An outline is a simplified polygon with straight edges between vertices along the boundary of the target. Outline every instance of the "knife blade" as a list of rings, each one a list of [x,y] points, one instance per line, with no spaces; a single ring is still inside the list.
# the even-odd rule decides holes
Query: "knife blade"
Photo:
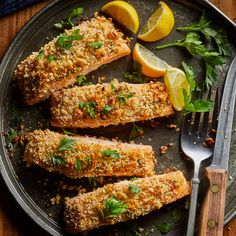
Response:
[[[235,100],[236,90],[236,56],[231,64],[226,77],[221,105],[220,110],[215,146],[212,163],[210,166],[205,169],[205,173],[209,181],[209,187],[205,198],[202,207],[200,215],[199,231],[199,235],[223,236],[225,202],[227,181],[228,164],[229,158],[231,135],[232,125],[233,121]]]

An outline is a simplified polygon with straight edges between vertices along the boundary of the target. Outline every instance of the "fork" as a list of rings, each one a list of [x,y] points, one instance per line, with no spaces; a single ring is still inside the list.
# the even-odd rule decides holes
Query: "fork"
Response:
[[[187,236],[191,236],[194,235],[195,219],[196,215],[196,211],[198,191],[200,181],[199,178],[199,173],[201,162],[206,159],[212,156],[213,152],[213,145],[209,146],[203,146],[203,144],[209,136],[208,135],[208,130],[213,127],[216,127],[217,122],[218,110],[218,94],[217,90],[211,94],[211,90],[207,96],[212,98],[215,97],[215,102],[213,112],[197,113],[192,113],[187,115],[184,122],[181,133],[181,148],[185,155],[192,159],[194,163],[194,174],[191,182],[192,184],[192,189],[190,203],[190,207],[188,221],[187,232]]]

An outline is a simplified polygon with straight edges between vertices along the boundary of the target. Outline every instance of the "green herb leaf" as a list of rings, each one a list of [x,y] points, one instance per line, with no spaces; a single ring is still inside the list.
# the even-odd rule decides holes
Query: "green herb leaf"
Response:
[[[58,166],[65,166],[66,164],[66,162],[64,158],[60,156],[56,155],[53,155],[52,157],[52,161],[53,165]]]
[[[84,108],[88,106],[88,102],[80,102],[79,104],[79,108],[82,110],[84,110]]]
[[[228,39],[226,34],[224,30],[220,29],[215,29],[214,24],[212,21],[208,20],[204,13],[203,13],[199,21],[200,22],[196,22],[186,27],[181,27],[176,29],[178,30],[187,31],[193,31],[197,32],[201,34],[205,37],[206,41],[213,41],[217,45],[219,54],[225,56],[229,56],[230,54],[230,49]]]
[[[82,170],[83,166],[83,162],[81,160],[77,159],[75,162],[75,170],[78,171]]]
[[[138,126],[133,123],[133,127],[130,133],[129,139],[132,140],[139,136],[140,136],[144,133],[143,128]]]
[[[83,8],[81,7],[80,7],[73,9],[73,11],[69,14],[68,19],[68,21],[73,28],[74,25],[72,21],[73,18],[78,17],[83,13]]]
[[[115,159],[119,159],[120,158],[120,154],[115,150],[104,150],[103,152],[102,150],[102,155],[106,157],[111,157]]]
[[[182,65],[184,69],[186,76],[187,79],[189,83],[190,89],[191,94],[194,90],[195,90],[196,86],[195,78],[196,76],[192,67],[187,65],[185,62],[182,62]]]
[[[92,103],[91,101],[87,110],[87,111],[91,118],[94,118],[95,116],[95,108],[97,104],[96,103],[92,101]]]
[[[38,60],[42,59],[45,55],[44,51],[39,51],[38,55],[36,56],[36,60]]]
[[[74,139],[67,138],[63,138],[60,143],[58,150],[61,151],[73,150],[74,147],[76,143],[76,140]]]
[[[92,166],[92,158],[88,156],[87,155],[84,159],[89,167]]]
[[[76,77],[76,80],[77,84],[81,86],[84,81],[85,79],[86,81],[86,77],[84,75],[80,75]]]
[[[130,184],[129,185],[129,191],[132,193],[136,193],[136,194],[140,193],[141,189],[138,185],[132,183]]]
[[[49,63],[50,62],[54,60],[59,60],[59,58],[57,56],[53,55],[49,55],[47,59],[48,59]]]
[[[106,105],[105,105],[104,109],[102,111],[103,114],[107,114],[114,108],[112,106]]]
[[[61,34],[61,35],[57,40],[55,44],[63,49],[63,50],[67,50],[71,48],[72,46],[73,41],[77,40],[81,40],[82,38],[81,34],[80,36],[80,31],[81,30],[77,29],[73,31],[71,35],[67,35],[66,33]]]
[[[173,227],[172,226],[172,225],[168,223],[165,223],[158,225],[157,228],[161,233],[165,234],[171,231]]]
[[[103,42],[93,42],[86,44],[90,47],[97,49],[101,48],[101,47],[103,44]]]
[[[133,94],[129,92],[128,94],[124,94],[124,93],[125,92],[121,91],[118,96],[119,101],[124,104],[126,103],[127,99],[128,98],[134,97],[133,96]]]
[[[117,90],[117,86],[116,88],[115,84],[111,83],[111,88],[114,94]]]
[[[214,103],[212,101],[196,100],[194,101],[189,103],[185,108],[185,114],[187,114],[193,112],[208,112],[212,110],[213,108]]]
[[[71,135],[76,135],[76,134],[72,132],[65,129],[62,129],[64,134]]]
[[[60,30],[72,28],[74,25],[74,23],[72,21],[73,18],[78,17],[83,13],[83,8],[81,7],[74,9],[73,10],[66,18],[67,19],[62,20],[59,22],[54,24],[54,27]]]
[[[11,142],[17,137],[17,133],[14,129],[10,128],[7,133],[7,140],[9,143],[13,143]]]
[[[128,208],[123,202],[118,200],[114,197],[109,197],[111,198],[106,199],[104,203],[104,209],[103,214],[104,218],[115,217],[116,217],[125,212],[129,209]]]

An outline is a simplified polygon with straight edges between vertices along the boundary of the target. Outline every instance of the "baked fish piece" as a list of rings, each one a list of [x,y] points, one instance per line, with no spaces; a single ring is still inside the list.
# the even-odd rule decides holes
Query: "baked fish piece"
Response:
[[[151,146],[145,145],[130,144],[84,136],[70,136],[47,130],[37,130],[27,134],[27,141],[24,154],[24,160],[29,164],[37,165],[51,172],[56,172],[64,174],[71,178],[106,176],[149,176],[154,174],[154,154]]]
[[[183,174],[180,170],[166,174],[150,176],[152,177],[141,178],[134,181],[123,181],[113,184],[109,184],[92,192],[81,194],[75,197],[65,199],[65,219],[67,231],[74,233],[82,232],[95,229],[104,225],[110,225],[136,218],[142,215],[145,215],[183,197],[190,194],[190,187]]]
[[[25,104],[32,105],[48,98],[52,92],[56,91],[74,84],[78,75],[85,75],[105,64],[109,63],[122,57],[130,54],[130,50],[127,40],[123,38],[123,33],[116,29],[113,24],[111,18],[106,18],[103,16],[97,16],[89,20],[83,22],[69,30],[67,30],[62,34],[43,46],[38,52],[34,52],[19,64],[15,72],[15,79],[21,91]]]
[[[84,128],[95,128],[103,126],[123,124],[131,122],[142,121],[160,117],[168,116],[174,113],[167,88],[164,83],[158,82],[154,82],[142,84],[137,84],[119,83],[116,79],[113,82],[80,87],[74,87],[69,89],[65,89],[54,93],[51,97],[51,112],[52,118],[51,122],[52,126],[59,127]]]

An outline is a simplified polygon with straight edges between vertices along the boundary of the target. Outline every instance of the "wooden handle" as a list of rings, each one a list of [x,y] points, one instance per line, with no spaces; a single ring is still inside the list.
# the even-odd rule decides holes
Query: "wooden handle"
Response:
[[[206,171],[206,176],[208,177],[210,185],[204,201],[202,207],[200,215],[199,232],[199,236],[222,236],[223,234],[224,221],[225,199],[226,194],[227,176],[227,171],[223,169],[215,169],[207,166]]]

